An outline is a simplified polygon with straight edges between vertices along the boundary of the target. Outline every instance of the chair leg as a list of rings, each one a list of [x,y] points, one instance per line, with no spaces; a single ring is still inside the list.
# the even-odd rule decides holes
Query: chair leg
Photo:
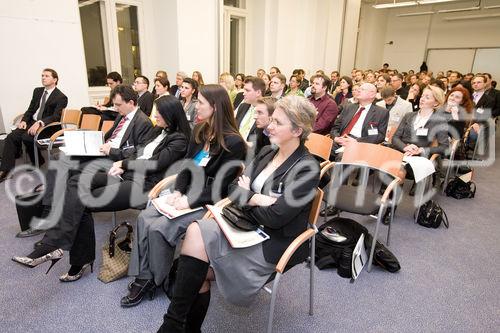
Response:
[[[375,247],[380,224],[381,224],[381,220],[383,215],[384,210],[385,212],[385,206],[381,205],[378,212],[376,225],[375,232],[373,236],[372,244],[368,263],[368,272],[372,271],[371,270],[374,252]]]
[[[39,168],[39,164],[38,149],[37,144],[35,139],[33,143],[34,147],[34,151],[35,163],[36,168]]]
[[[395,213],[395,209],[398,196],[399,195],[398,190],[398,186],[395,186],[393,194],[393,198],[391,206],[391,216],[390,221],[388,227],[387,238],[386,243],[388,247],[390,245],[390,241],[391,227],[394,220]]]
[[[271,296],[271,300],[269,316],[267,331],[267,333],[271,333],[272,329],[274,313],[276,298],[278,286],[281,275],[281,273],[277,273],[273,283],[272,293]]]
[[[112,213],[112,218],[113,226],[116,227],[117,225],[117,218],[116,213],[114,210]]]
[[[314,312],[314,279],[315,259],[315,236],[313,236],[311,240],[311,249],[310,254],[311,252],[310,271],[310,297],[309,302],[310,300],[309,307],[309,315],[313,316]]]

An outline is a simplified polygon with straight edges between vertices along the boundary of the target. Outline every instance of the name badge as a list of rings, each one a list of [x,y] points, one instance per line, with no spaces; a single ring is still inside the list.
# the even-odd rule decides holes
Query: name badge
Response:
[[[189,114],[186,114],[186,117],[188,121],[191,121],[191,118]]]
[[[393,119],[394,122],[399,122],[400,121],[400,117],[398,116],[394,116]]]
[[[368,135],[378,135],[378,129],[376,128],[370,128],[372,129],[368,129]]]
[[[205,157],[200,160],[199,166],[204,167],[207,165],[211,158],[210,156],[206,157]]]
[[[484,113],[484,109],[482,108],[477,108],[476,111],[477,113],[482,114]]]
[[[428,128],[418,128],[416,131],[416,135],[419,136],[427,136],[428,134]]]

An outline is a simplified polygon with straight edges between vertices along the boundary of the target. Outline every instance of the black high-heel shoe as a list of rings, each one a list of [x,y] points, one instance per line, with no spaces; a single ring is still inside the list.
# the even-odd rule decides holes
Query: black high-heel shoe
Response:
[[[62,249],[59,248],[49,252],[45,249],[35,250],[33,253],[25,257],[21,256],[16,256],[12,258],[12,260],[28,267],[33,268],[45,262],[50,260],[51,264],[46,273],[47,274],[58,261],[62,258],[64,253]]]
[[[83,275],[86,269],[90,266],[91,273],[93,273],[93,262],[86,264],[82,266],[81,267],[76,274],[71,274],[73,269],[76,270],[74,266],[72,266],[68,272],[58,278],[62,282],[73,282],[79,280]]]
[[[147,280],[144,282],[140,280],[136,279],[133,283],[127,296],[123,297],[120,302],[122,307],[132,307],[138,305],[143,300],[144,296],[148,295],[150,300],[152,300],[155,298],[156,290],[156,286],[153,280]]]

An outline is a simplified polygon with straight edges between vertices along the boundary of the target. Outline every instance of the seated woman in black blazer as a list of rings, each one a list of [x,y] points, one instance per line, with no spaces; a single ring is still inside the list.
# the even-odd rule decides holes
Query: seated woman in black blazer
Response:
[[[435,153],[444,154],[448,147],[448,128],[445,120],[436,110],[444,104],[444,94],[443,90],[437,87],[429,86],[423,90],[419,103],[420,108],[418,112],[408,113],[404,116],[393,137],[392,142],[393,147],[408,156],[418,155],[428,158]],[[435,141],[438,145],[432,145]]]
[[[275,270],[275,265],[290,243],[307,228],[308,217],[314,195],[319,182],[319,165],[304,145],[307,136],[311,133],[315,118],[316,110],[308,100],[298,96],[287,96],[277,101],[271,124],[268,127],[271,142],[279,148],[265,147],[245,171],[245,174],[230,185],[230,198],[241,206],[247,216],[262,226],[271,239],[259,244],[245,248],[232,248],[213,219],[200,220],[190,225],[183,243],[171,302],[159,332],[199,332],[209,305],[210,297],[210,282],[215,276],[219,291],[230,302],[242,305],[247,305],[267,281]],[[307,257],[308,247],[306,242],[291,258],[290,265],[294,265],[302,261]]]
[[[473,116],[473,112],[474,104],[470,97],[468,90],[462,87],[455,87],[450,90],[447,95],[446,102],[439,110],[439,114],[445,119],[449,126],[449,136],[455,139],[461,140],[464,136],[466,130],[471,123]]]
[[[235,122],[233,109],[227,92],[221,85],[205,85],[200,88],[196,109],[198,120],[184,161],[181,167],[182,171],[177,175],[175,183],[172,189],[167,192],[166,202],[178,209],[198,208],[212,203],[222,197],[226,197],[229,184],[236,178],[246,154],[246,144],[239,133]],[[130,285],[128,294],[121,299],[121,306],[130,307],[139,304],[147,293],[153,296],[157,285],[168,285],[167,277],[173,262],[175,247],[191,222],[202,217],[206,210],[202,209],[184,215],[174,219],[170,219],[158,212],[153,205],[141,212],[138,218],[128,275],[136,277]]]
[[[53,221],[54,227],[48,230],[41,242],[32,253],[25,257],[14,257],[13,260],[29,267],[34,267],[46,261],[51,260],[53,266],[63,255],[63,250],[69,250],[71,267],[67,274],[60,277],[60,281],[67,282],[78,280],[88,266],[92,266],[95,256],[95,236],[91,211],[114,211],[143,206],[147,201],[147,193],[157,182],[163,178],[168,168],[185,155],[190,133],[190,128],[181,104],[174,96],[163,96],[155,101],[158,112],[156,116],[157,126],[151,135],[145,146],[139,147],[132,157],[114,163],[113,167],[107,172],[100,172],[96,174],[84,172],[69,178],[64,197],[64,206],[61,218],[57,221]]]

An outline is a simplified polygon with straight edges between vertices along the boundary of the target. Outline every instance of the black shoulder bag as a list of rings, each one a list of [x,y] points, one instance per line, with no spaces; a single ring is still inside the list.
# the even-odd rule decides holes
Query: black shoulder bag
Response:
[[[433,200],[429,200],[429,201],[422,205],[418,213],[417,222],[418,224],[428,228],[437,228],[443,223],[446,228],[449,228],[449,222],[446,214],[442,207]]]
[[[456,176],[454,179],[450,180],[446,186],[445,191],[446,195],[452,197],[456,199],[470,198],[474,198],[476,190],[476,186],[474,182],[470,181],[465,183],[460,177]]]

